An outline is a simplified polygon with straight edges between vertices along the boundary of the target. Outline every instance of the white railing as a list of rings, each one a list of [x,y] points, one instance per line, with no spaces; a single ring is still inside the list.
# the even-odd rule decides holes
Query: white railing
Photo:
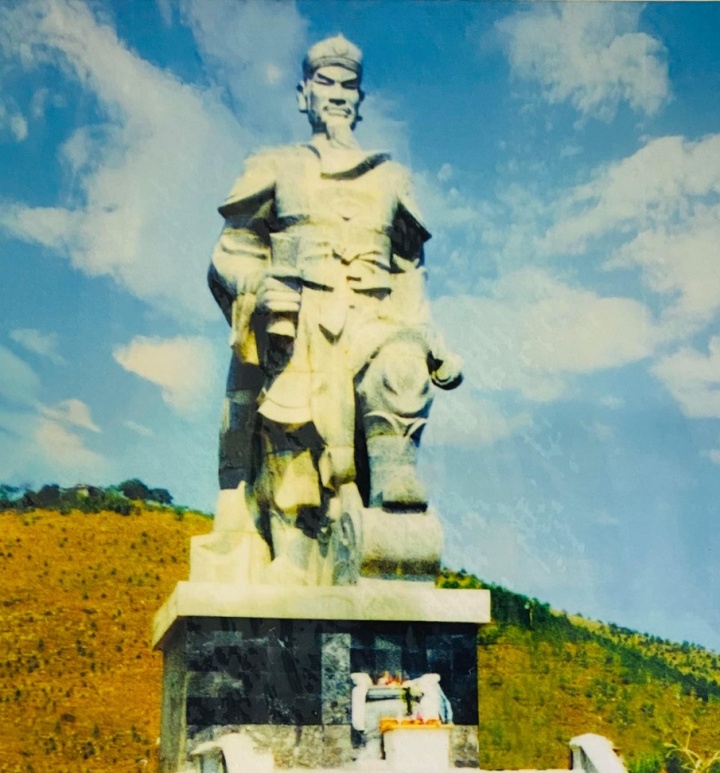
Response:
[[[583,771],[587,773],[627,773],[627,769],[618,755],[611,742],[607,738],[596,734],[588,733],[573,738],[569,743],[571,754],[571,760],[572,770]]]
[[[199,745],[190,754],[194,766],[179,773],[272,773],[275,769],[271,753],[258,753],[249,737],[236,733],[230,733],[219,738]],[[571,755],[571,770],[577,773],[629,773],[610,741],[606,737],[589,733],[572,738],[569,744]],[[413,769],[426,770],[428,766],[408,764],[407,760],[381,760],[357,760],[359,761],[343,769],[316,770],[315,773],[372,773],[376,772],[396,773]],[[444,768],[441,763],[438,767],[430,766],[438,773],[451,773],[459,768]],[[558,770],[530,771],[526,769],[525,773],[568,773]],[[474,773],[518,773],[518,771],[478,771]],[[287,769],[284,773],[297,773]]]

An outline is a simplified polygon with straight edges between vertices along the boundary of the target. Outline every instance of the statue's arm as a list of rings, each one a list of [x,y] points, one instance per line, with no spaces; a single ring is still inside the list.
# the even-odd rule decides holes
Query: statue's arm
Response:
[[[251,156],[245,162],[243,173],[238,177],[225,201],[219,208],[219,212],[225,219],[225,223],[212,255],[208,276],[208,281],[211,291],[228,322],[232,324],[232,307],[237,300],[248,294],[254,294],[270,260],[270,245],[268,231],[272,215],[275,183],[275,163],[271,153],[266,152]]]
[[[392,294],[397,315],[405,324],[409,323],[414,326],[430,325],[430,309],[426,285],[427,281],[427,273],[424,267],[424,260],[422,248],[415,255],[407,257],[394,252],[391,260],[393,284]]]
[[[424,244],[431,236],[423,224],[413,191],[411,178],[408,170],[398,164],[392,164],[390,168],[396,193],[396,207],[391,233],[392,248],[391,269],[393,276],[393,295],[397,312],[405,323],[420,326],[428,326],[430,321],[430,312],[426,286],[427,278],[424,266]]]
[[[270,248],[260,234],[250,228],[239,226],[230,218],[225,224],[213,252],[208,273],[208,283],[212,293],[228,322],[231,323],[233,303],[247,294],[254,294],[261,279],[269,263]]]
[[[397,307],[405,322],[425,329],[428,351],[428,367],[433,383],[444,389],[453,389],[462,382],[462,359],[449,350],[442,335],[432,323],[428,296],[426,287],[427,275],[424,266],[424,244],[431,236],[423,224],[415,199],[409,173],[403,168],[399,175],[397,212],[394,227],[392,266],[395,277],[393,293],[398,301]]]

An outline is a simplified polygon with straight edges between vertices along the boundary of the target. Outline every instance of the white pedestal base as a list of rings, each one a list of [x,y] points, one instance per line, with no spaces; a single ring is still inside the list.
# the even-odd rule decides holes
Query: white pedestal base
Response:
[[[385,759],[389,769],[398,773],[406,773],[422,771],[447,771],[450,766],[450,735],[451,729],[449,725],[440,727],[424,728],[405,728],[401,727],[383,732],[383,742],[385,753]]]

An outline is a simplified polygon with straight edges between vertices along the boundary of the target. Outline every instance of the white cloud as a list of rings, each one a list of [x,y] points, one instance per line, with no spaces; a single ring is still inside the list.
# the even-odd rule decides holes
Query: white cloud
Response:
[[[547,593],[556,597],[571,587],[590,596],[597,585],[597,568],[592,559],[586,554],[585,547],[577,538],[562,504],[558,500],[538,501],[509,497],[506,503],[493,506],[492,510],[486,505],[481,505],[481,511],[471,510],[459,520],[445,523],[448,564],[452,566],[467,566],[468,556],[467,544],[468,534],[472,534],[474,543],[482,547],[472,555],[472,563],[467,568],[485,578],[520,592]]]
[[[669,340],[686,336],[712,319],[720,308],[720,205],[708,207],[700,206],[679,225],[662,224],[643,230],[631,241],[622,246],[608,267],[640,267],[645,285],[654,292],[671,299],[665,311],[663,323]]]
[[[710,449],[702,452],[701,455],[705,457],[710,460],[713,464],[720,465],[720,449],[716,448],[714,449]]]
[[[615,516],[604,510],[600,510],[595,516],[594,519],[597,524],[604,526],[617,526],[621,524],[621,522],[619,518]]]
[[[2,475],[4,480],[19,483],[30,481],[37,485],[51,481],[67,486],[82,480],[96,480],[107,473],[108,461],[100,454],[86,447],[81,438],[59,423],[34,411],[0,411],[0,458],[2,462]]]
[[[467,383],[450,392],[438,392],[433,404],[427,428],[423,437],[424,445],[432,446],[443,445],[453,445],[473,447],[490,445],[532,426],[532,420],[528,411],[506,416],[495,403],[486,399],[481,399],[472,394],[472,389]]]
[[[448,163],[444,163],[438,171],[436,176],[439,182],[444,183],[449,182],[452,178],[454,174],[454,170],[452,165]]]
[[[180,0],[180,14],[192,31],[203,61],[210,65],[212,76],[229,95],[236,114],[250,134],[248,150],[275,143],[307,138],[309,131],[306,118],[298,113],[295,88],[302,75],[301,63],[308,46],[308,23],[293,3],[285,2],[208,3],[204,0]],[[409,154],[404,123],[393,117],[395,105],[392,99],[376,92],[367,95],[361,107],[362,120],[357,131],[360,142],[365,147],[391,151],[397,159],[407,161]]]
[[[174,8],[171,0],[155,0],[159,12],[163,23],[165,27],[169,27],[173,24],[174,16],[173,12]]]
[[[42,415],[56,423],[78,427],[87,430],[98,433],[100,430],[92,419],[89,407],[79,399],[71,398],[62,401],[52,406],[40,406],[40,411]]]
[[[124,426],[143,437],[150,437],[154,435],[153,431],[144,425],[139,423],[132,420],[127,420],[123,422]]]
[[[693,212],[693,200],[699,198],[701,205],[705,196],[720,194],[720,134],[713,134],[695,142],[676,136],[667,136],[651,140],[631,156],[609,165],[598,167],[589,183],[575,187],[561,202],[557,223],[550,229],[539,246],[546,251],[567,254],[580,253],[586,249],[589,240],[617,230],[622,234],[667,223],[678,224]]]
[[[690,418],[720,418],[720,335],[710,338],[707,355],[691,348],[684,348],[660,360],[651,369],[678,402],[683,413]]]
[[[465,187],[461,189],[451,184],[456,176],[455,172],[449,172],[447,163],[436,174],[420,171],[413,174],[414,191],[423,221],[432,233],[432,240],[429,245],[427,267],[432,285],[436,292],[451,294],[467,292],[469,279],[477,276],[477,255],[480,250],[491,260],[497,260],[501,247],[494,242],[488,249],[487,243],[491,233],[497,232],[497,207],[475,197],[468,193]],[[508,245],[509,239],[500,240],[503,248]]]
[[[57,422],[49,419],[39,421],[34,437],[36,446],[47,458],[54,465],[59,469],[78,471],[80,475],[97,475],[105,468],[106,462],[101,455],[85,447],[80,438]]]
[[[65,199],[52,206],[36,207],[24,202],[8,202],[0,206],[0,226],[13,237],[43,245],[89,275],[108,275],[135,296],[188,323],[218,315],[204,284],[207,264],[221,222],[216,210],[241,168],[243,157],[257,148],[307,136],[307,123],[297,112],[294,90],[306,44],[306,22],[292,3],[262,2],[209,4],[200,0],[184,0],[176,7],[158,5],[166,21],[181,18],[194,35],[210,86],[184,84],[170,72],[139,58],[117,35],[104,13],[79,0],[29,0],[0,10],[1,53],[24,68],[54,67],[63,78],[79,85],[100,114],[87,126],[78,128],[59,151],[59,161],[66,174]],[[364,102],[360,138],[367,146],[385,148],[407,157],[406,139],[402,123],[390,117],[393,105],[375,93]]]
[[[651,355],[655,341],[655,331],[648,311],[640,302],[624,297],[602,297],[589,290],[568,286],[542,270],[525,269],[508,275],[490,285],[485,296],[442,297],[433,304],[433,311],[439,327],[446,335],[450,344],[464,357],[468,380],[473,387],[488,390],[519,390],[527,399],[543,402],[557,399],[565,393],[567,376],[618,367]],[[477,332],[470,340],[467,335],[468,328]]]
[[[599,399],[600,404],[604,406],[613,410],[618,410],[624,407],[625,403],[624,399],[621,398],[615,395],[607,395]]]
[[[668,136],[652,140],[631,156],[596,170],[591,181],[573,188],[556,207],[554,224],[534,244],[541,255],[572,255],[593,253],[606,256],[603,262],[606,270],[638,270],[642,282],[649,291],[660,296],[662,311],[657,333],[666,341],[679,340],[702,328],[720,309],[720,134],[712,134],[694,142],[681,137]]]
[[[587,432],[589,436],[601,442],[606,442],[615,438],[616,434],[614,429],[609,425],[603,422],[597,421],[586,424],[583,421],[582,426]]]
[[[61,107],[66,104],[64,96],[61,93],[52,91],[48,88],[43,86],[35,91],[30,102],[30,114],[33,119],[38,120],[43,119],[49,107]]]
[[[28,126],[25,118],[14,103],[10,98],[6,98],[0,101],[0,132],[7,130],[15,142],[20,142],[26,139],[28,134]]]
[[[568,143],[560,148],[559,154],[559,158],[563,159],[575,157],[583,152],[583,148],[579,145],[574,143]]]
[[[45,478],[70,483],[84,477],[102,474],[106,467],[106,462],[100,454],[86,448],[81,438],[74,434],[68,427],[79,427],[99,433],[86,405],[77,399],[69,399],[52,406],[43,406],[37,399],[41,386],[38,376],[26,363],[4,347],[0,346],[0,397],[18,407],[14,410],[0,409],[0,459],[2,463],[2,476],[5,481],[21,481],[33,478],[45,482]]]
[[[607,121],[611,120],[621,103],[627,103],[634,111],[653,115],[669,97],[669,85],[663,45],[656,39],[637,30],[642,7],[631,4],[599,3],[561,3],[535,5],[531,9],[517,12],[497,22],[496,26],[514,75],[540,85],[544,99],[551,104],[569,101],[580,113]]]
[[[57,250],[76,250],[76,235],[81,228],[84,218],[82,212],[75,212],[59,207],[28,207],[21,204],[12,203],[3,205],[0,209],[0,225],[13,236],[23,240],[35,242],[43,246]]]
[[[283,77],[283,72],[276,64],[271,63],[266,66],[265,73],[265,80],[268,84],[273,85],[280,83]]]
[[[244,126],[239,125],[215,87],[204,90],[182,83],[171,74],[137,57],[83,2],[32,1],[0,10],[0,22],[7,34],[2,37],[3,53],[28,68],[52,65],[94,97],[106,123],[80,128],[62,149],[61,158],[70,183],[68,200],[54,207],[37,208],[16,202],[0,211],[0,222],[11,235],[41,244],[69,257],[73,266],[91,275],[110,275],[131,293],[187,321],[216,314],[203,282],[212,244],[221,224],[215,209],[228,190],[244,156],[251,148],[270,142],[282,132],[276,119],[282,114],[265,80],[251,89],[242,113]],[[232,59],[220,76],[233,79],[247,62],[267,60],[283,70],[289,58],[295,57],[304,27],[292,5],[250,3],[233,6],[186,3],[183,7],[200,42],[222,29],[226,46],[212,62],[221,69],[220,56],[230,55],[230,40],[236,41]],[[241,85],[253,85],[253,72],[244,74]],[[262,124],[262,136],[250,128]],[[209,41],[203,52],[210,57]]]
[[[196,413],[206,407],[211,392],[217,369],[214,354],[210,344],[206,339],[198,337],[179,337],[171,339],[150,338],[138,336],[125,346],[117,347],[113,353],[115,360],[125,369],[159,386],[165,402],[180,413],[187,414]]]
[[[294,87],[301,77],[300,63],[305,52],[307,23],[292,3],[260,2],[236,3],[208,3],[204,0],[181,0],[180,7],[182,16],[191,28],[203,60],[212,66],[214,76],[231,94],[237,113],[248,127],[267,144],[271,136],[286,139],[304,124],[298,117]]]
[[[446,189],[438,182],[447,182],[448,178],[444,179],[441,175],[432,176],[418,171],[413,177],[414,185],[419,203],[423,212],[432,217],[433,228],[438,229],[477,225],[481,215],[476,202],[464,196],[455,188]]]
[[[0,380],[0,396],[17,403],[33,404],[40,388],[40,379],[29,365],[6,348],[0,345],[0,372],[2,376]]]
[[[411,160],[408,139],[408,132],[404,121],[394,117],[396,110],[396,104],[393,99],[381,93],[375,92],[366,95],[360,110],[362,120],[357,129],[356,133],[362,147],[390,152],[396,160],[409,165]]]
[[[58,335],[54,332],[45,332],[31,328],[19,328],[10,332],[10,338],[14,341],[22,346],[29,351],[49,359],[57,364],[62,364],[64,361],[57,351],[58,345]]]
[[[15,114],[10,117],[9,126],[11,132],[16,141],[20,142],[27,138],[28,132],[28,127],[26,119],[20,114]]]

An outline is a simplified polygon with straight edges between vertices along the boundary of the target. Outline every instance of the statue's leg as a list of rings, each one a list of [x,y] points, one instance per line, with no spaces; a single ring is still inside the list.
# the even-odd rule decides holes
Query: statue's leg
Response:
[[[428,506],[424,488],[417,476],[416,466],[420,437],[426,423],[432,399],[431,385],[427,365],[427,347],[420,336],[404,335],[385,342],[358,378],[357,391],[367,447],[370,478],[369,506],[387,509],[424,510]]]
[[[318,469],[318,461],[321,451],[321,442],[313,425],[309,423],[298,426],[280,424],[263,418],[260,425],[261,465],[253,488],[258,504],[266,517],[272,546],[273,560],[270,570],[269,581],[307,582],[315,544],[325,525],[323,504]]]
[[[257,398],[263,383],[264,375],[258,366],[245,364],[233,353],[230,365],[219,435],[219,463],[218,474],[220,487],[215,507],[213,530],[217,532],[237,531],[259,533],[255,508],[250,496],[252,479],[257,468],[257,444],[254,437],[257,423]]]
[[[257,408],[257,398],[263,384],[264,375],[258,366],[243,364],[234,354],[231,360],[219,436],[219,484],[221,490],[234,489],[242,482],[249,483],[253,466],[253,438]]]
[[[233,581],[250,582],[257,581],[270,561],[269,538],[261,526],[251,489],[251,482],[255,474],[257,447],[254,437],[257,420],[256,411],[257,397],[263,382],[263,374],[257,366],[244,364],[233,354],[229,371],[219,439],[219,478],[220,488],[215,506],[212,534],[194,538],[191,553],[191,578],[212,581],[232,577]]]

